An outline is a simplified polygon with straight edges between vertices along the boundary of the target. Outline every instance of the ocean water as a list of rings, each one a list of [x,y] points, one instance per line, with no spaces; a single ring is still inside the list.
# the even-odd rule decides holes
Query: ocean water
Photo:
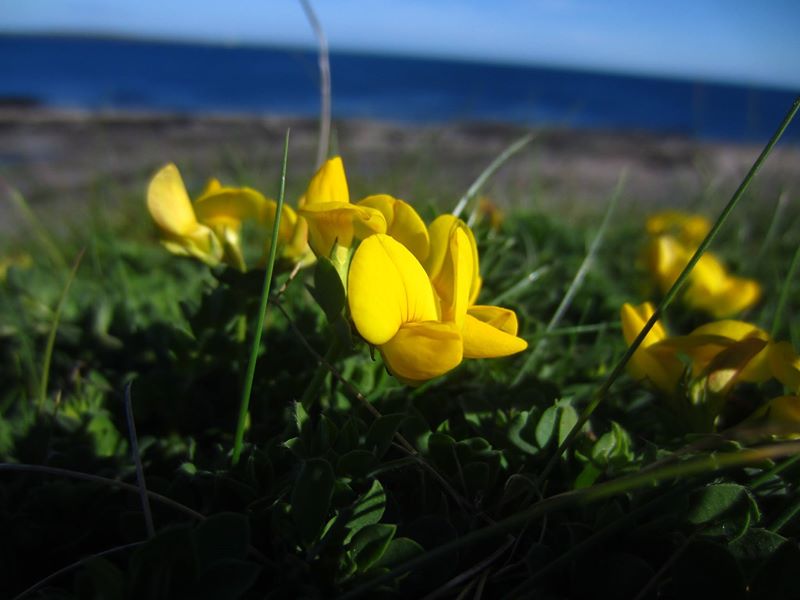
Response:
[[[331,57],[333,117],[359,117],[418,123],[462,121],[488,121],[528,125],[644,131],[684,135],[701,139],[766,142],[794,99],[794,91],[697,81],[618,75],[605,73],[471,62],[334,53]],[[0,102],[92,109],[166,110],[189,113],[230,112],[315,116],[319,109],[316,53],[295,49],[215,46],[91,38],[0,35]],[[794,143],[800,142],[800,125],[794,123],[784,138]]]

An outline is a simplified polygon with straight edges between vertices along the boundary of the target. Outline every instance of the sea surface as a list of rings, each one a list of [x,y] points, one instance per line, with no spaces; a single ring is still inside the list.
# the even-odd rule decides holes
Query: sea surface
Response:
[[[687,80],[622,75],[584,71],[446,60],[335,53],[331,55],[333,117],[357,117],[416,123],[487,121],[528,125],[643,131],[683,135],[700,139],[765,142],[782,119],[795,95],[795,91]],[[0,35],[0,103],[88,109],[130,109],[198,113],[219,112],[280,114],[290,116],[316,116],[319,110],[317,57],[313,51],[279,48],[211,45],[74,37]],[[796,123],[786,132],[786,139],[800,143],[800,125]]]

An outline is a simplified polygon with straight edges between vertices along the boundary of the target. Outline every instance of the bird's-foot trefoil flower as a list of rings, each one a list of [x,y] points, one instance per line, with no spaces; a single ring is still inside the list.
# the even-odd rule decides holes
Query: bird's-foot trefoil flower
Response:
[[[304,196],[301,200],[298,212],[308,222],[308,242],[315,255],[330,258],[345,282],[349,255],[355,239],[363,239],[375,233],[385,233],[387,226],[386,219],[380,210],[367,206],[361,206],[350,203],[349,190],[341,157],[337,156],[328,160],[317,172],[311,180]]]
[[[210,227],[199,222],[177,167],[171,163],[159,170],[149,183],[147,194],[147,207],[161,234],[163,244],[171,253],[194,257],[212,266],[219,264],[224,254],[223,247],[216,235]]]
[[[367,342],[378,348],[389,371],[404,382],[414,385],[445,373],[462,362],[463,345],[459,327],[452,321],[440,321],[435,294],[425,270],[413,254],[401,243],[386,234],[375,234],[362,241],[356,251],[350,264],[347,296],[351,316],[358,332]]]

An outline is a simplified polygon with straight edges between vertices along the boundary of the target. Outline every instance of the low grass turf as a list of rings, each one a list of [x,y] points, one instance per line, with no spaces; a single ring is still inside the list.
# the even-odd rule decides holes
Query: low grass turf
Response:
[[[481,301],[514,308],[530,349],[515,357],[462,363],[457,369],[416,389],[399,384],[356,338],[330,365],[319,366],[331,337],[324,314],[308,291],[313,268],[287,284],[287,272],[276,274],[254,380],[244,452],[234,467],[230,457],[264,271],[244,275],[169,255],[161,246],[140,198],[129,216],[89,213],[67,234],[52,235],[49,224],[30,227],[5,245],[5,256],[16,257],[0,288],[0,596],[11,598],[36,584],[28,598],[247,598],[398,597],[685,598],[792,598],[800,595],[796,576],[800,470],[792,447],[771,438],[743,441],[692,428],[669,411],[660,395],[626,375],[619,378],[562,457],[555,452],[626,349],[618,321],[621,304],[658,298],[640,260],[645,238],[643,219],[618,209],[600,235],[597,222],[572,223],[563,217],[524,211],[508,214],[498,230],[479,220],[475,227],[484,279]],[[775,336],[800,347],[798,280],[789,276],[800,239],[797,210],[772,198],[746,197],[712,247],[734,273],[758,279],[764,290],[762,302],[742,317],[770,330],[779,316]],[[738,385],[727,402],[753,406],[782,392],[775,383]],[[664,317],[670,331],[681,334],[710,319],[675,302]],[[130,401],[144,480],[137,479],[125,398]],[[323,379],[306,407],[297,402],[320,372]],[[82,249],[82,258],[72,281],[69,269]],[[574,280],[592,247],[584,278]],[[570,287],[570,300],[552,320]]]

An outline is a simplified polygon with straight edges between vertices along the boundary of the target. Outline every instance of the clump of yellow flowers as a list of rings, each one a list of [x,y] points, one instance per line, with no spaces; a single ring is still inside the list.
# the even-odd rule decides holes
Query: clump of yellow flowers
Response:
[[[707,323],[682,336],[670,336],[661,322],[657,321],[628,363],[628,371],[634,378],[645,381],[668,401],[672,407],[692,424],[711,430],[717,427],[719,418],[734,387],[740,383],[761,384],[775,378],[789,393],[760,404],[746,420],[747,424],[800,432],[800,357],[789,342],[772,340],[766,331],[748,322],[728,319]],[[630,345],[654,313],[653,304],[646,303],[636,306],[625,303],[620,311],[625,341]]]
[[[209,180],[199,197],[191,201],[179,171],[174,164],[167,164],[150,181],[147,193],[147,208],[160,232],[163,245],[174,254],[194,257],[211,266],[223,263],[241,271],[247,271],[242,249],[241,230],[247,220],[253,223],[262,231],[264,242],[264,256],[268,251],[271,231],[277,211],[277,203],[255,190],[247,187],[225,187],[216,179]],[[307,241],[307,225],[290,206],[283,205],[278,239],[281,246],[281,257],[294,263],[307,264],[313,260]]]
[[[476,304],[482,284],[476,240],[468,225],[451,215],[441,215],[428,226],[410,204],[387,194],[370,195],[352,204],[342,159],[336,156],[328,160],[312,178],[296,212],[284,205],[279,238],[281,255],[297,263],[318,257],[332,262],[344,288],[349,319],[360,337],[379,351],[388,370],[400,380],[414,386],[452,370],[466,358],[485,358],[507,356],[523,351],[528,343],[518,336],[517,314],[506,308]],[[150,182],[147,202],[150,213],[161,232],[163,245],[173,253],[192,256],[212,265],[224,263],[244,271],[240,237],[242,222],[249,218],[269,228],[275,220],[276,204],[251,188],[225,188],[214,180],[192,204],[175,165],[166,165]]]
[[[649,217],[646,224],[646,229],[650,237],[646,252],[645,260],[660,292],[665,293],[672,285],[712,226],[705,217],[674,211],[666,211]],[[761,297],[761,287],[756,281],[731,275],[718,257],[708,251],[703,254],[691,273],[682,298],[686,305],[706,313],[715,318],[725,318],[739,313],[755,305]]]

